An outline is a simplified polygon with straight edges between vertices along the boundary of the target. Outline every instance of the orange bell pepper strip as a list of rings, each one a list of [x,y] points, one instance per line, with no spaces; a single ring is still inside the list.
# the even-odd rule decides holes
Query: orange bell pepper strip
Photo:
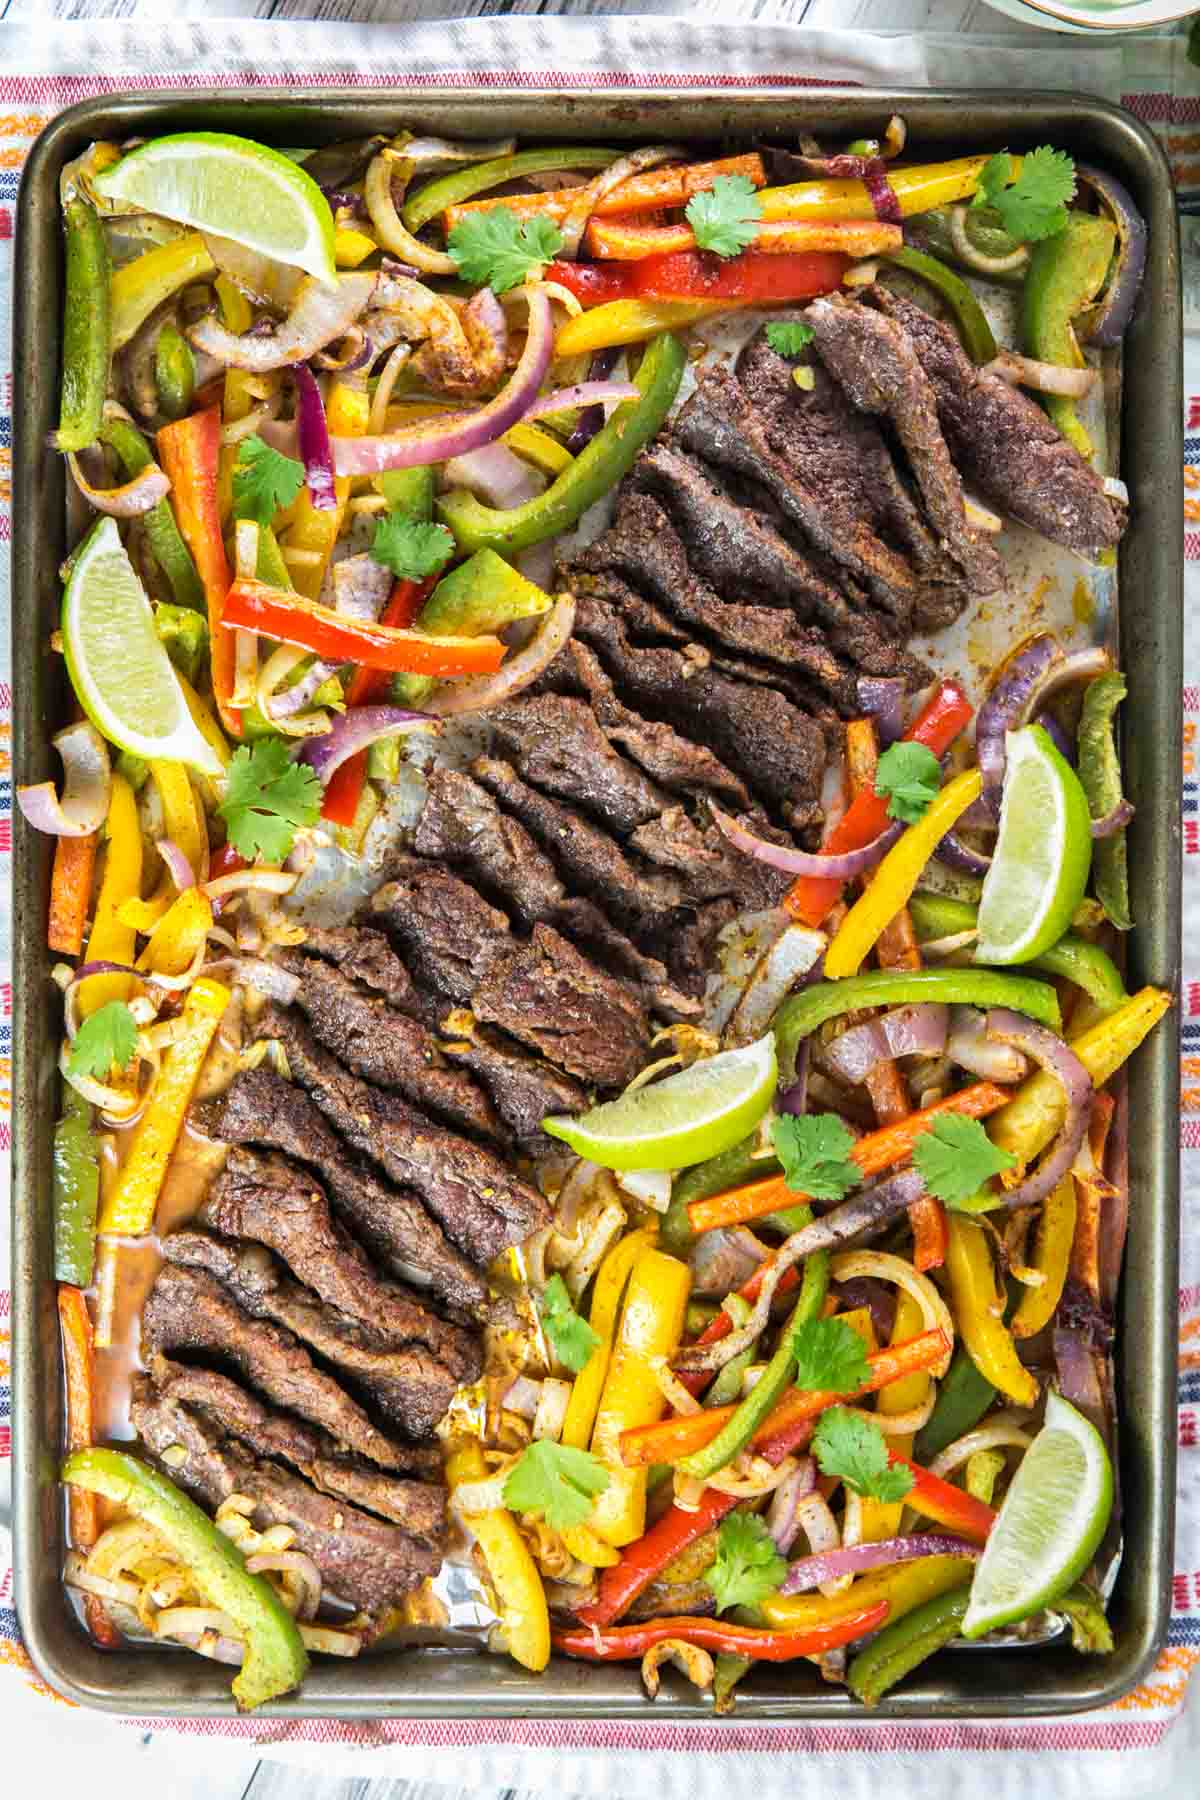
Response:
[[[76,1287],[61,1283],[56,1291],[63,1352],[66,1406],[66,1449],[70,1452],[91,1447],[95,1440],[95,1380],[93,1328],[84,1293]],[[101,1527],[99,1496],[73,1486],[68,1488],[68,1522],[71,1545],[84,1555],[97,1543]],[[121,1638],[98,1595],[84,1595],[84,1615],[90,1633],[97,1642],[109,1648],[118,1646]]]
[[[374,669],[446,677],[495,673],[503,660],[506,646],[496,636],[442,637],[350,618],[289,590],[278,589],[249,578],[239,579],[228,591],[223,618],[225,626],[247,628],[310,651],[327,661],[355,662]],[[232,643],[232,631],[224,633]]]
[[[866,1381],[850,1394],[791,1388],[750,1440],[753,1447],[771,1460],[780,1443],[800,1426],[808,1426],[824,1409],[847,1403],[905,1376],[931,1366],[950,1353],[951,1345],[941,1328],[926,1332],[906,1342],[876,1351],[867,1356],[870,1372]],[[707,1446],[737,1409],[733,1404],[677,1416],[624,1432],[620,1440],[621,1461],[628,1467],[642,1467],[662,1463],[673,1463]]]
[[[62,955],[77,956],[82,952],[99,839],[98,832],[81,837],[59,837],[56,841],[48,914],[47,941],[50,949]]]
[[[944,1206],[935,1196],[926,1195],[910,1204],[908,1214],[914,1237],[913,1266],[920,1273],[945,1264],[948,1242],[948,1222]]]
[[[221,630],[230,579],[221,526],[218,499],[218,474],[221,428],[220,408],[215,406],[162,427],[157,434],[158,459],[171,482],[171,499],[179,527],[200,576],[207,602],[213,695],[224,730],[237,739],[242,735],[240,710],[231,705],[235,674],[235,641],[232,633]]]
[[[811,1629],[789,1632],[737,1624],[725,1620],[690,1617],[658,1618],[638,1625],[611,1627],[607,1632],[588,1628],[552,1633],[552,1646],[565,1654],[588,1660],[602,1661],[640,1658],[646,1650],[666,1639],[676,1639],[701,1648],[744,1657],[753,1661],[782,1662],[819,1654],[851,1642],[879,1628],[890,1612],[886,1599]]]
[[[889,1448],[889,1465],[907,1467],[914,1477],[914,1485],[904,1497],[905,1504],[922,1513],[929,1518],[978,1542],[985,1542],[998,1516],[994,1509],[896,1451]]]
[[[694,164],[676,163],[632,175],[597,201],[595,212],[607,216],[684,207],[696,193],[710,189],[717,178],[740,175],[749,179],[757,189],[766,186],[766,174],[761,157],[755,152]],[[464,219],[502,206],[520,218],[545,217],[560,225],[579,200],[579,188],[524,195],[493,196],[462,203],[445,209],[442,216],[447,234]]]
[[[366,776],[367,753],[363,751],[348,759],[335,770],[325,791],[321,815],[327,822],[347,827],[353,825]],[[385,626],[406,629],[412,625],[437,581],[436,575],[422,582],[400,579],[396,582],[379,622]],[[346,693],[346,703],[349,708],[375,703],[386,696],[388,685],[387,672],[360,664],[351,676]]]
[[[917,1139],[939,1117],[951,1115],[980,1119],[999,1109],[1012,1097],[1008,1090],[984,1080],[864,1136],[855,1143],[849,1155],[866,1177],[876,1175],[910,1158]],[[688,1220],[697,1233],[719,1226],[745,1223],[804,1200],[779,1174],[691,1204],[688,1208]]]
[[[1070,1254],[1069,1272],[1098,1302],[1100,1295],[1099,1255],[1101,1216],[1105,1202],[1112,1202],[1115,1190],[1103,1173],[1105,1148],[1115,1108],[1115,1100],[1106,1091],[1095,1095],[1088,1134],[1093,1170],[1071,1176],[1075,1186],[1075,1217]]]
[[[826,252],[857,258],[899,249],[904,241],[900,226],[879,221],[844,222],[784,221],[759,222],[750,248],[757,254],[773,255]],[[697,241],[691,226],[684,221],[666,226],[641,223],[633,219],[596,217],[589,223],[585,235],[586,249],[599,260],[631,261],[697,251]]]

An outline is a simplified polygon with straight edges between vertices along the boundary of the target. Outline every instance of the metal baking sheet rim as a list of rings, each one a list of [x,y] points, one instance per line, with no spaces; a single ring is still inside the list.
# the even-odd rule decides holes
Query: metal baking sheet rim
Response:
[[[43,450],[56,411],[61,268],[56,192],[61,166],[93,136],[148,134],[203,123],[296,144],[407,124],[464,136],[545,135],[549,108],[559,137],[644,138],[648,129],[699,139],[796,129],[859,135],[893,109],[905,113],[913,145],[1031,144],[1049,139],[1121,174],[1149,220],[1150,249],[1145,288],[1126,343],[1122,471],[1131,492],[1133,522],[1121,551],[1122,659],[1132,690],[1125,709],[1127,786],[1138,810],[1131,841],[1136,928],[1129,945],[1130,980],[1178,988],[1180,943],[1182,660],[1182,373],[1178,233],[1168,167],[1153,135],[1128,114],[1099,100],[1055,93],[808,90],[543,92],[436,88],[396,94],[352,90],[134,95],[85,101],[54,118],[32,149],[19,196],[17,241],[14,553],[15,782],[56,775],[48,742],[61,703],[60,674],[46,645],[55,614],[63,515],[62,462]],[[1170,1613],[1175,1485],[1175,1380],[1178,1244],[1178,1031],[1167,1026],[1141,1051],[1131,1075],[1131,1225],[1118,1319],[1118,1375],[1125,1554],[1111,1609],[1117,1646],[1110,1659],[1080,1658],[1064,1647],[943,1654],[870,1717],[941,1719],[1073,1714],[1116,1701],[1145,1676],[1163,1643]],[[60,1581],[62,1508],[56,1475],[61,1437],[61,1377],[52,1267],[49,1196],[57,1028],[43,934],[51,846],[17,820],[14,870],[13,1335],[16,1609],[37,1672],[70,1701],[113,1713],[186,1717],[231,1715],[227,1670],[178,1651],[102,1652],[86,1642],[68,1611]],[[265,1717],[706,1720],[711,1710],[678,1684],[650,1706],[633,1666],[584,1665],[556,1659],[541,1677],[472,1650],[430,1649],[315,1664],[299,1693],[261,1711]],[[864,1719],[863,1709],[805,1665],[756,1673],[739,1692],[736,1722]]]

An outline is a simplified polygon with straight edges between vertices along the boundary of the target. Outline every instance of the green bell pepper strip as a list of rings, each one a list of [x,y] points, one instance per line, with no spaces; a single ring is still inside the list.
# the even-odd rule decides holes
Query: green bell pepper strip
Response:
[[[259,526],[258,547],[255,573],[258,580],[275,587],[290,589],[293,584],[273,529],[269,526]]]
[[[963,1586],[937,1596],[882,1630],[868,1646],[853,1659],[847,1673],[847,1684],[858,1699],[868,1706],[876,1705],[896,1683],[957,1636],[967,1609],[972,1566],[964,1561]]]
[[[1068,934],[1047,951],[1030,961],[1028,966],[1052,977],[1066,979],[1086,992],[1093,1001],[1107,1012],[1114,1011],[1129,998],[1120,973],[1112,959],[1098,946]],[[972,904],[938,894],[919,891],[910,896],[909,909],[918,943],[922,944],[975,929],[978,909]],[[1098,846],[1093,846],[1093,864],[1095,868],[1095,851]]]
[[[955,1352],[945,1379],[941,1383],[933,1412],[916,1437],[913,1448],[914,1459],[923,1466],[927,1465],[955,1440],[974,1428],[987,1411],[995,1398],[997,1390],[979,1371],[966,1350],[960,1347]]]
[[[719,1717],[733,1712],[736,1703],[734,1691],[738,1683],[754,1666],[753,1659],[728,1652],[721,1652],[714,1661],[713,1699],[715,1712]]]
[[[928,1001],[1011,1008],[1058,1032],[1062,1026],[1057,996],[1050,985],[1024,976],[977,968],[949,968],[914,971],[877,970],[831,982],[817,983],[791,996],[779,1009],[774,1024],[781,1083],[785,1085],[794,1077],[795,1058],[800,1042],[829,1019],[862,1008]]]
[[[191,347],[176,328],[168,323],[159,332],[155,349],[155,382],[160,410],[167,419],[173,421],[183,417],[191,408],[195,387],[196,364]]]
[[[193,687],[198,686],[198,679],[208,651],[209,637],[207,619],[197,610],[161,602],[155,607],[155,629],[173,664]]]
[[[415,628],[433,635],[470,636],[493,633],[518,620],[545,614],[553,604],[552,598],[489,547],[482,548],[440,580],[416,617]],[[438,684],[434,678],[411,674],[398,674],[392,678],[391,693],[396,704],[419,707]]]
[[[965,1471],[965,1489],[970,1496],[988,1505],[992,1504],[996,1480],[1005,1467],[1005,1454],[998,1450],[982,1450],[974,1453],[967,1460]]]
[[[804,1323],[819,1316],[829,1286],[829,1251],[819,1250],[807,1256],[799,1299],[781,1334],[778,1346],[757,1382],[715,1438],[698,1451],[681,1459],[676,1467],[685,1474],[704,1481],[723,1468],[743,1450],[788,1388],[795,1370],[794,1333]],[[807,1210],[809,1223],[812,1219],[811,1208]]]
[[[991,327],[975,295],[959,275],[934,256],[907,246],[884,253],[888,261],[923,280],[938,293],[950,309],[963,346],[973,363],[981,365],[993,360],[997,353],[997,347]]]
[[[752,1134],[739,1144],[679,1174],[672,1183],[671,1201],[661,1223],[661,1239],[663,1247],[672,1253],[685,1256],[696,1239],[687,1214],[690,1204],[742,1185],[753,1176],[768,1176],[779,1172],[780,1166],[774,1158],[757,1158],[754,1154],[757,1144],[757,1134]]]
[[[72,1086],[64,1084],[63,1110],[53,1135],[53,1210],[55,1279],[82,1288],[92,1285],[99,1190],[99,1148],[92,1130],[92,1107]]]
[[[157,1471],[122,1451],[91,1447],[69,1456],[62,1470],[63,1482],[100,1494],[158,1529],[208,1599],[233,1619],[245,1644],[244,1661],[231,1686],[239,1708],[248,1710],[296,1688],[307,1670],[308,1658],[298,1627],[272,1586],[262,1576],[249,1574],[241,1553],[194,1502]]]
[[[1114,1647],[1111,1627],[1104,1612],[1100,1596],[1083,1582],[1079,1582],[1054,1601],[1050,1610],[1065,1615],[1070,1623],[1073,1649],[1082,1654],[1109,1654]]]
[[[205,595],[194,561],[180,532],[168,499],[163,498],[143,516],[143,525],[151,550],[179,605],[202,612],[206,611]],[[146,440],[130,421],[110,417],[103,422],[99,435],[118,457],[128,478],[132,479],[154,459]]]
[[[573,146],[526,151],[476,164],[434,179],[417,190],[404,204],[400,215],[407,229],[414,233],[440,213],[510,181],[553,170],[605,169],[618,157],[614,149]]]
[[[91,445],[99,435],[108,381],[111,346],[111,303],[109,259],[101,222],[95,210],[84,199],[68,198],[63,207],[66,244],[66,255],[60,419],[54,446],[64,452],[77,452]]]
[[[983,272],[963,260],[951,230],[951,207],[931,209],[910,223],[914,239],[936,257],[978,276]],[[1005,229],[995,208],[986,207],[968,207],[964,214],[964,229],[971,244],[985,258],[1000,260],[1013,255],[1021,246]],[[984,278],[1007,285],[1021,286],[1028,266],[1028,252],[1018,267],[990,272]]]
[[[135,793],[139,793],[150,776],[150,765],[147,760],[131,752],[123,750],[118,754],[115,765],[116,769],[129,783]]]
[[[741,1393],[742,1376],[754,1358],[756,1348],[753,1344],[720,1368],[704,1397],[704,1405],[709,1406],[724,1405],[737,1400]],[[724,1302],[724,1310],[729,1314],[736,1330],[745,1324],[752,1310],[749,1303],[737,1294],[730,1294]],[[806,1208],[797,1210],[810,1211]]]
[[[1034,245],[1022,292],[1021,328],[1024,348],[1032,358],[1075,370],[1086,366],[1071,321],[1096,298],[1108,273],[1116,244],[1116,226],[1109,218],[1071,211],[1063,231]],[[1060,395],[1043,395],[1044,408],[1061,433],[1087,460],[1093,456],[1093,444],[1077,413],[1075,399]]]
[[[1115,712],[1128,693],[1124,675],[1119,671],[1111,671],[1090,682],[1085,690],[1078,734],[1078,773],[1087,797],[1091,819],[1101,819],[1111,812],[1123,799],[1120,760],[1115,738]],[[1129,930],[1133,923],[1130,908],[1126,833],[1124,828],[1110,837],[1094,840],[1092,854],[1093,886],[1108,919],[1118,930]]]
[[[410,468],[386,471],[375,478],[375,487],[386,498],[390,511],[398,511],[419,522],[432,521],[435,486],[435,472],[433,466],[419,465]]]
[[[622,403],[592,440],[543,493],[523,505],[506,511],[487,507],[462,489],[438,499],[437,512],[466,552],[489,547],[507,556],[570,528],[627,473],[643,446],[657,435],[676,397],[688,357],[681,341],[670,333],[662,333],[650,343],[634,378],[640,398]]]

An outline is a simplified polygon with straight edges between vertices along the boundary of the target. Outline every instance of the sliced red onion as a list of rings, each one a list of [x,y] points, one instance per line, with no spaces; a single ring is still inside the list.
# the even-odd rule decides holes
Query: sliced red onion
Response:
[[[1052,1336],[1053,1348],[1060,1394],[1086,1416],[1104,1436],[1106,1429],[1106,1415],[1097,1357],[1080,1331],[1056,1326]]]
[[[1012,1045],[1000,1043],[987,1036],[985,1015],[977,1009],[967,1006],[956,1006],[951,1009],[946,1052],[952,1062],[983,1079],[1006,1083],[1022,1080],[1028,1071],[1028,1059]]]
[[[1055,637],[1042,633],[1005,665],[998,681],[979,710],[976,731],[977,758],[983,779],[983,796],[994,813],[998,815],[1006,761],[1005,739],[1007,732],[1017,729],[1035,716],[1058,689],[1073,682],[1092,679],[1112,667],[1107,651],[1097,648],[1065,656]]]
[[[877,220],[898,225],[904,222],[898,198],[890,181],[887,163],[882,156],[868,156],[843,152],[827,156],[787,154],[788,166],[801,175],[818,179],[837,180],[860,180],[866,186]]]
[[[315,354],[312,360],[318,368],[344,375],[372,365],[377,353],[374,343],[360,325],[355,325],[344,337],[335,356],[330,350],[323,350]]]
[[[378,741],[406,735],[416,731],[437,732],[439,723],[426,714],[384,704],[350,708],[338,719],[329,732],[305,739],[298,753],[298,759],[307,763],[315,772],[323,784],[327,784],[336,769],[349,758]]]
[[[1087,1131],[1094,1100],[1094,1089],[1088,1072],[1074,1051],[1058,1036],[1020,1013],[1003,1008],[988,1012],[986,1024],[987,1035],[995,1041],[1013,1045],[1050,1074],[1063,1086],[1067,1109],[1063,1129],[1034,1172],[1017,1186],[1003,1193],[1003,1204],[1010,1210],[1042,1202],[1071,1169]]]
[[[62,759],[64,776],[61,802],[52,781],[17,788],[17,802],[26,821],[37,830],[52,836],[85,837],[100,829],[107,815],[111,789],[111,769],[106,741],[91,723],[83,720],[57,733],[51,740]]]
[[[256,328],[240,336],[230,332],[210,313],[188,329],[189,341],[224,364],[259,374],[306,361],[323,347],[342,338],[369,304],[379,279],[376,272],[342,274],[334,287],[307,276],[298,287],[294,306],[282,324],[263,335]]]
[[[567,440],[566,449],[574,456],[584,449],[604,423],[603,407],[593,405],[584,410]],[[610,376],[619,356],[619,349],[613,345],[594,352],[588,371],[588,381],[593,382],[603,382]]]
[[[994,375],[1011,385],[1028,387],[1040,392],[1073,398],[1083,398],[1095,384],[1099,372],[1092,367],[1074,368],[1036,360],[1009,350],[1001,350],[995,358],[980,369],[981,375]]]
[[[553,323],[549,299],[534,286],[528,290],[529,325],[522,354],[509,382],[494,399],[473,413],[453,413],[389,434],[373,437],[333,439],[335,473],[345,476],[372,475],[392,469],[442,462],[495,441],[523,417],[537,394],[548,367],[553,346]]]
[[[92,485],[83,473],[79,456],[72,452],[66,457],[73,481],[84,499],[98,512],[114,518],[130,519],[148,512],[169,493],[171,484],[167,475],[156,463],[150,462],[130,480],[114,488],[99,488]]]
[[[1069,735],[1060,724],[1053,712],[1044,709],[1038,713],[1034,721],[1045,730],[1060,753],[1067,762],[1074,766],[1076,759],[1075,745]]]
[[[433,694],[428,710],[442,719],[485,710],[511,697],[531,684],[547,668],[570,638],[575,616],[575,596],[564,592],[557,597],[552,608],[543,615],[534,634],[520,650],[508,656],[496,674],[462,681],[446,682]]]
[[[934,854],[936,860],[957,871],[975,877],[985,876],[991,867],[992,857],[967,845],[956,831],[952,831],[945,834],[939,842]]]
[[[1105,839],[1115,835],[1124,830],[1135,815],[1135,807],[1123,797],[1112,810],[1102,817],[1091,821],[1091,835],[1094,840]]]
[[[166,865],[176,889],[181,892],[195,885],[197,877],[186,855],[178,844],[169,838],[156,840],[156,846]]]
[[[898,740],[903,731],[902,710],[906,687],[903,677],[880,677],[862,676],[857,681],[857,694],[859,703],[874,720],[879,749],[885,749]]]
[[[344,210],[357,217],[366,217],[366,209],[364,197],[361,193],[331,185],[322,185],[321,190],[333,211]]]
[[[501,303],[489,286],[477,291],[462,310],[461,317],[462,328],[475,361],[476,386],[483,387],[489,385],[500,378],[507,364],[509,333],[507,316]]]
[[[497,442],[453,458],[445,466],[444,475],[447,486],[465,488],[489,505],[505,510],[511,510],[538,496],[543,491],[544,483],[532,468],[501,442]]]
[[[939,1056],[945,1045],[948,1022],[948,1008],[941,1003],[929,1002],[904,1006],[848,1030],[826,1046],[826,1058],[840,1076],[852,1085],[863,1083],[879,1063],[904,1055]]]
[[[837,1283],[836,1290],[842,1307],[852,1309],[861,1307],[868,1310],[877,1339],[882,1344],[890,1342],[895,1317],[896,1303],[895,1296],[883,1282],[871,1276],[859,1276]]]
[[[539,397],[528,410],[525,417],[530,420],[576,408],[615,403],[638,398],[640,391],[632,382],[608,380],[589,380]]]
[[[1147,251],[1147,229],[1143,219],[1127,189],[1113,176],[1089,164],[1076,162],[1076,179],[1096,194],[1102,208],[1116,224],[1118,236],[1117,264],[1101,300],[1080,320],[1081,333],[1089,342],[1102,347],[1112,347],[1120,343],[1129,324],[1143,278]]]
[[[897,820],[864,848],[841,855],[814,853],[770,842],[757,836],[713,804],[711,810],[713,818],[721,831],[738,849],[769,866],[794,875],[842,881],[850,880],[874,867],[905,829],[903,821]]]
[[[798,1560],[792,1563],[778,1591],[782,1595],[806,1593],[846,1575],[856,1575],[871,1569],[931,1556],[980,1556],[979,1546],[949,1534],[919,1533],[879,1541],[867,1542]]]
[[[338,504],[335,490],[331,444],[322,396],[311,370],[302,362],[292,370],[297,392],[297,412],[299,443],[309,497],[314,510],[335,510]]]
[[[698,1297],[723,1297],[741,1287],[770,1252],[746,1227],[721,1227],[703,1233],[696,1240],[688,1255],[693,1277],[693,1293]]]
[[[812,1457],[803,1457],[774,1492],[766,1518],[767,1528],[778,1551],[783,1555],[787,1554],[801,1528],[799,1509],[800,1502],[815,1489],[816,1467]]]
[[[805,1038],[799,1047],[796,1059],[796,1072],[794,1082],[776,1099],[776,1109],[781,1115],[802,1116],[807,1112],[807,1095],[811,1048],[811,1038]]]

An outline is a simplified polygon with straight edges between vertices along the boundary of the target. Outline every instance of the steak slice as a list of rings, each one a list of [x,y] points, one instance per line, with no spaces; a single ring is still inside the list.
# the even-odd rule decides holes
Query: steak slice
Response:
[[[622,837],[659,812],[668,798],[634,765],[613,749],[587,703],[553,692],[521,697],[493,709],[487,716],[496,743],[515,764],[522,778],[534,788],[575,803]]]
[[[466,1005],[493,955],[509,939],[509,921],[472,887],[447,870],[413,857],[392,866],[396,876],[376,891],[368,903],[368,912],[398,940],[419,982],[455,1004]]]
[[[458,1384],[454,1372],[422,1346],[390,1341],[387,1337],[321,1303],[307,1290],[281,1274],[272,1259],[256,1246],[219,1238],[199,1231],[183,1230],[171,1234],[164,1242],[164,1255],[174,1264],[202,1270],[220,1280],[244,1311],[256,1318],[268,1319],[284,1328],[355,1384],[380,1414],[411,1438],[428,1437],[444,1414]]]
[[[648,1008],[672,1020],[686,1020],[697,1016],[699,1008],[695,1000],[673,984],[665,963],[641,948],[615,926],[593,901],[583,896],[575,896],[563,903],[550,923],[596,963],[628,984]]]
[[[236,1368],[246,1380],[276,1404],[327,1430],[337,1443],[388,1469],[404,1469],[406,1454],[377,1429],[360,1406],[327,1374],[321,1370],[289,1331],[243,1313],[216,1278],[202,1270],[168,1263],[161,1271],[147,1299],[142,1318],[143,1345],[149,1353],[191,1352],[213,1357]]]
[[[262,1067],[238,1072],[222,1099],[193,1107],[190,1120],[208,1135],[233,1144],[253,1143],[277,1149],[312,1166],[320,1174],[342,1219],[349,1222],[375,1259],[404,1278],[428,1285],[440,1298],[470,1313],[478,1313],[486,1300],[486,1286],[474,1267],[448,1242],[443,1231],[411,1188],[394,1188],[352,1155],[303,1088]]]
[[[447,1124],[490,1138],[500,1136],[498,1122],[485,1093],[462,1070],[448,1069],[441,1062],[432,1032],[421,1022],[393,1009],[383,997],[366,993],[338,969],[294,950],[277,949],[272,958],[301,981],[294,1001],[305,1013],[318,1040],[357,1074],[400,1093]]]
[[[812,301],[806,312],[820,356],[858,408],[888,418],[908,457],[929,518],[942,544],[963,570],[971,594],[986,595],[1003,590],[1006,581],[999,553],[966,523],[961,482],[942,433],[934,390],[906,333],[894,321],[860,303],[839,298]]]
[[[428,774],[426,799],[413,843],[418,854],[460,865],[485,892],[491,894],[526,927],[550,916],[566,894],[553,866],[521,824],[500,811],[491,795],[464,771],[439,766]]]
[[[346,976],[383,995],[394,1008],[417,1018],[423,1017],[423,1005],[409,972],[383,932],[357,925],[322,927],[308,925],[302,949],[307,953],[319,956],[339,968]]]
[[[542,1195],[487,1148],[442,1129],[394,1095],[357,1079],[320,1046],[295,1012],[270,1005],[256,1025],[259,1037],[277,1037],[283,1043],[292,1073],[350,1145],[380,1164],[395,1182],[414,1187],[460,1249],[481,1268],[548,1222],[549,1208]]]
[[[474,1335],[437,1317],[409,1291],[377,1277],[359,1246],[333,1221],[325,1194],[309,1170],[279,1155],[235,1147],[199,1212],[200,1222],[224,1236],[249,1239],[277,1253],[294,1275],[330,1306],[368,1326],[384,1343],[420,1345],[448,1368],[458,1383],[472,1382],[480,1372],[481,1350]]]
[[[542,1120],[549,1114],[580,1113],[588,1106],[587,1089],[570,1077],[523,1050],[502,1035],[480,1026],[471,1013],[450,1013],[442,1031],[454,1034],[443,1042],[444,1053],[466,1066],[487,1088],[497,1109],[519,1144],[547,1144],[541,1133]]]
[[[245,1493],[256,1502],[253,1522],[260,1531],[281,1522],[294,1528],[297,1547],[314,1561],[331,1593],[361,1611],[377,1617],[440,1567],[445,1528],[418,1534],[360,1511],[344,1500],[321,1495],[303,1479],[271,1462],[257,1460],[182,1401],[158,1393],[142,1376],[135,1379],[131,1418],[147,1448],[166,1466],[172,1479],[213,1510],[232,1493]],[[442,1491],[429,1487],[426,1492],[435,1497]]]
[[[1122,513],[1105,494],[1099,477],[1030,397],[1001,379],[973,366],[952,330],[915,304],[890,291],[876,290],[873,297],[888,319],[903,328],[934,390],[939,418],[954,458],[971,487],[996,507],[1047,538],[1093,560],[1118,543],[1125,523]]]
[[[646,1010],[626,985],[601,971],[552,928],[538,924],[528,943],[518,943],[494,957],[472,999],[472,1010],[483,1020],[500,1026],[571,1073],[605,1088],[624,1086],[644,1063],[650,1043]]]

